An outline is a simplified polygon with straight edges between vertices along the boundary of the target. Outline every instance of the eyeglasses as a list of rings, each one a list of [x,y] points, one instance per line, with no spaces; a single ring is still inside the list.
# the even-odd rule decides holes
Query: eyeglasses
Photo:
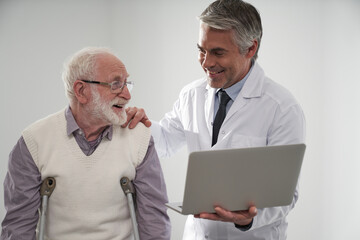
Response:
[[[121,93],[124,87],[127,86],[129,92],[131,91],[134,85],[134,83],[130,81],[123,82],[119,81],[114,81],[110,83],[104,82],[95,81],[85,80],[80,80],[87,83],[88,83],[104,85],[110,86],[111,92],[114,93]]]

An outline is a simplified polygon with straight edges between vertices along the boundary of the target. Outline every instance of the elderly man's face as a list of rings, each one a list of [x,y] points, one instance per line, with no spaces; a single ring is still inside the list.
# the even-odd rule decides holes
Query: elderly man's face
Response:
[[[130,100],[131,96],[126,86],[122,89],[121,93],[114,93],[111,91],[109,86],[99,85],[92,85],[92,100],[90,106],[92,110],[92,116],[103,122],[106,125],[110,124],[119,125],[125,123],[127,117],[125,111],[125,106],[128,102]],[[111,55],[100,55],[97,60],[97,64],[96,81],[105,82],[110,83],[114,81],[118,81],[125,82],[129,76],[123,63],[115,57]]]

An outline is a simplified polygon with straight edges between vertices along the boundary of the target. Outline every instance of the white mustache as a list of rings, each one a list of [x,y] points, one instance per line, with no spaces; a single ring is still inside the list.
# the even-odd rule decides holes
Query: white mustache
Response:
[[[124,99],[115,99],[111,101],[110,104],[111,106],[115,105],[119,105],[124,107],[124,106],[128,104],[129,101]]]

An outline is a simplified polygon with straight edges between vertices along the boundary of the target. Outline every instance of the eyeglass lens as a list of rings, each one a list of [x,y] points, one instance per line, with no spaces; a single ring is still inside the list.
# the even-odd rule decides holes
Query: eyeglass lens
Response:
[[[111,90],[116,91],[120,89],[121,89],[122,91],[125,86],[126,85],[129,91],[131,91],[133,87],[133,83],[131,82],[124,82],[116,81],[112,83],[111,86]]]

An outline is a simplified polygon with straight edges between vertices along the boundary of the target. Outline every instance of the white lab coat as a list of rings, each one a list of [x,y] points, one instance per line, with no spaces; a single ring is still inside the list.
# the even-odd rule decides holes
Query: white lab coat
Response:
[[[291,94],[284,88],[266,77],[261,67],[256,62],[242,89],[229,110],[219,132],[218,142],[212,149],[218,149],[274,145],[304,143],[305,139],[305,122],[302,109]],[[152,129],[156,148],[160,157],[170,156],[187,143],[188,152],[211,149],[212,130],[212,124],[214,116],[214,103],[215,89],[208,86],[206,79],[201,79],[191,83],[183,88],[171,112],[167,113],[159,123],[153,122]],[[236,228],[234,224],[193,218],[189,216],[185,226],[183,239],[209,240],[262,239],[286,239],[286,231],[287,227],[286,216],[294,206],[298,196],[298,191],[296,190],[292,204],[288,206],[259,209],[258,214],[255,218],[251,229],[244,232]],[[256,181],[256,179],[249,179],[249,181]]]

